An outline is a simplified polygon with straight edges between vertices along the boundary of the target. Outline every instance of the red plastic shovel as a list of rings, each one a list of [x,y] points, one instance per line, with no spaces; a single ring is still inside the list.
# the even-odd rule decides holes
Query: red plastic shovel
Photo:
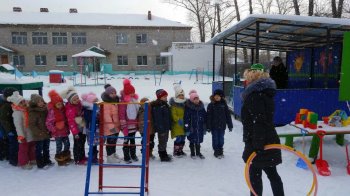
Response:
[[[346,149],[347,161],[347,171],[350,176],[350,162],[348,149],[348,145],[346,145]]]
[[[323,176],[329,176],[331,175],[331,171],[329,170],[329,166],[327,161],[325,160],[323,160],[323,137],[324,137],[326,133],[324,130],[320,130],[316,132],[320,140],[320,146],[319,144],[320,152],[320,159],[317,159],[315,163],[319,174]]]

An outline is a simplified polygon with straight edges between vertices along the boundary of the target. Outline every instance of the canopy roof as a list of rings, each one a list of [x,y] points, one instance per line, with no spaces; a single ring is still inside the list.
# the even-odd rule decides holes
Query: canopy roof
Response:
[[[343,33],[346,31],[350,31],[350,19],[343,19],[320,17],[289,15],[277,15],[253,14],[217,35],[206,43],[210,44],[230,46],[234,47],[237,39],[237,47],[242,48],[252,48],[256,49],[258,44],[259,49],[264,50],[264,49],[271,50],[286,51],[323,46],[329,43],[333,43],[342,42],[343,38]]]
[[[85,51],[71,56],[74,57],[98,57],[105,58],[106,56],[92,51],[88,50]]]

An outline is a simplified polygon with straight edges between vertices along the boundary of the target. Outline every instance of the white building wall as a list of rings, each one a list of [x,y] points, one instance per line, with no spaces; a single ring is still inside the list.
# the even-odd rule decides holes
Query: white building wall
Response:
[[[179,42],[173,42],[172,47],[168,50],[172,55],[172,69],[171,66],[171,62],[169,62],[170,66],[169,69],[175,71],[175,72],[190,71],[194,69],[202,69],[206,72],[212,72],[213,56],[213,45],[208,45],[204,43]],[[218,70],[221,63],[221,47],[216,46],[215,52],[215,56],[216,61],[215,62],[216,70]],[[168,60],[171,61],[171,56]]]

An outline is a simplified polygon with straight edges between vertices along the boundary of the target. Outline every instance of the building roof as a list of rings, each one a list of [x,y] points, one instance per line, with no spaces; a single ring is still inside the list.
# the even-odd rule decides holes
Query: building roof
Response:
[[[72,57],[99,57],[103,58],[107,57],[105,55],[94,52],[95,51],[86,50],[86,51],[76,54],[72,55]]]
[[[315,47],[322,46],[327,44],[327,30],[329,30],[329,42],[334,43],[341,42],[345,31],[350,31],[350,19],[344,19],[308,16],[286,15],[252,14],[224,31],[218,34],[206,43],[210,44],[231,46],[235,46],[236,40],[235,36],[237,33],[237,47],[246,48],[256,48],[257,28],[259,28],[259,48],[264,49],[286,51],[298,49],[302,49],[308,47]]]
[[[14,67],[9,64],[1,64],[0,67],[2,67],[7,70],[10,71],[14,70]]]
[[[19,25],[68,25],[91,26],[124,26],[131,27],[129,26],[144,27],[172,27],[191,28],[191,26],[187,25],[181,23],[152,15],[152,19],[148,20],[147,14],[119,14],[85,13],[62,13],[40,12],[37,13],[33,12],[0,12],[0,24]]]

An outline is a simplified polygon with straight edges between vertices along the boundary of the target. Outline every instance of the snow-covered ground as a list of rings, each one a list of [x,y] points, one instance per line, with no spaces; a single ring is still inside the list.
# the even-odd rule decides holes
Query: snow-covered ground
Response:
[[[161,163],[158,158],[150,161],[150,175],[149,188],[151,196],[173,196],[177,195],[188,196],[233,196],[249,195],[249,191],[244,178],[244,165],[241,156],[243,150],[242,133],[242,123],[233,119],[234,127],[233,132],[226,132],[224,150],[225,158],[220,160],[214,157],[211,147],[211,135],[207,134],[202,145],[202,152],[206,160],[193,160],[188,156],[184,158],[176,158],[170,163]],[[29,171],[25,171],[11,166],[6,162],[0,162],[0,185],[1,195],[12,196],[72,196],[83,195],[85,185],[86,167],[73,165],[62,167],[55,166],[47,170],[39,170],[35,168]],[[325,136],[324,158],[331,164],[332,176],[326,177],[317,175],[319,183],[318,196],[350,195],[350,176],[346,172],[346,163],[345,148],[336,145],[334,136]],[[180,81],[186,93],[192,89],[196,89],[201,99],[207,104],[211,93],[211,85],[195,83],[194,79],[189,80],[189,75],[164,75],[160,86],[155,86],[153,75],[143,75],[139,76],[133,76],[132,83],[140,97],[147,97],[155,100],[155,91],[160,88],[167,90],[170,97],[174,95],[173,84]],[[278,170],[283,180],[286,195],[291,196],[307,195],[312,183],[312,175],[310,171],[301,169],[294,166],[298,158],[287,152],[283,152],[283,164],[279,165]],[[140,173],[138,169],[105,169],[104,178],[104,185],[139,186],[140,180]],[[35,79],[44,81],[44,96],[47,101],[47,94],[50,89],[62,90],[73,83],[68,77],[66,84],[50,84],[47,77],[41,76]],[[106,81],[112,84],[118,91],[122,89],[122,81],[125,75],[117,75]],[[77,87],[79,94],[92,91],[99,94],[103,91],[103,86]],[[92,172],[90,190],[97,191],[97,182],[98,167],[93,167]],[[271,188],[265,175],[264,178],[264,195],[272,195]],[[0,74],[0,82],[15,78],[6,74]],[[301,138],[296,138],[295,147],[301,151]],[[169,137],[168,148],[168,153],[172,153],[173,142]],[[290,126],[279,127],[277,131],[296,129]],[[51,149],[52,161],[55,151],[55,143],[51,141]],[[311,137],[306,137],[307,150],[311,142]],[[122,152],[119,146],[116,150],[121,157]],[[28,98],[31,92],[27,91],[23,95]],[[187,144],[185,151],[189,155],[189,149]],[[33,80],[25,77],[19,80]],[[345,136],[349,140],[350,136]],[[138,156],[141,157],[139,150]]]

